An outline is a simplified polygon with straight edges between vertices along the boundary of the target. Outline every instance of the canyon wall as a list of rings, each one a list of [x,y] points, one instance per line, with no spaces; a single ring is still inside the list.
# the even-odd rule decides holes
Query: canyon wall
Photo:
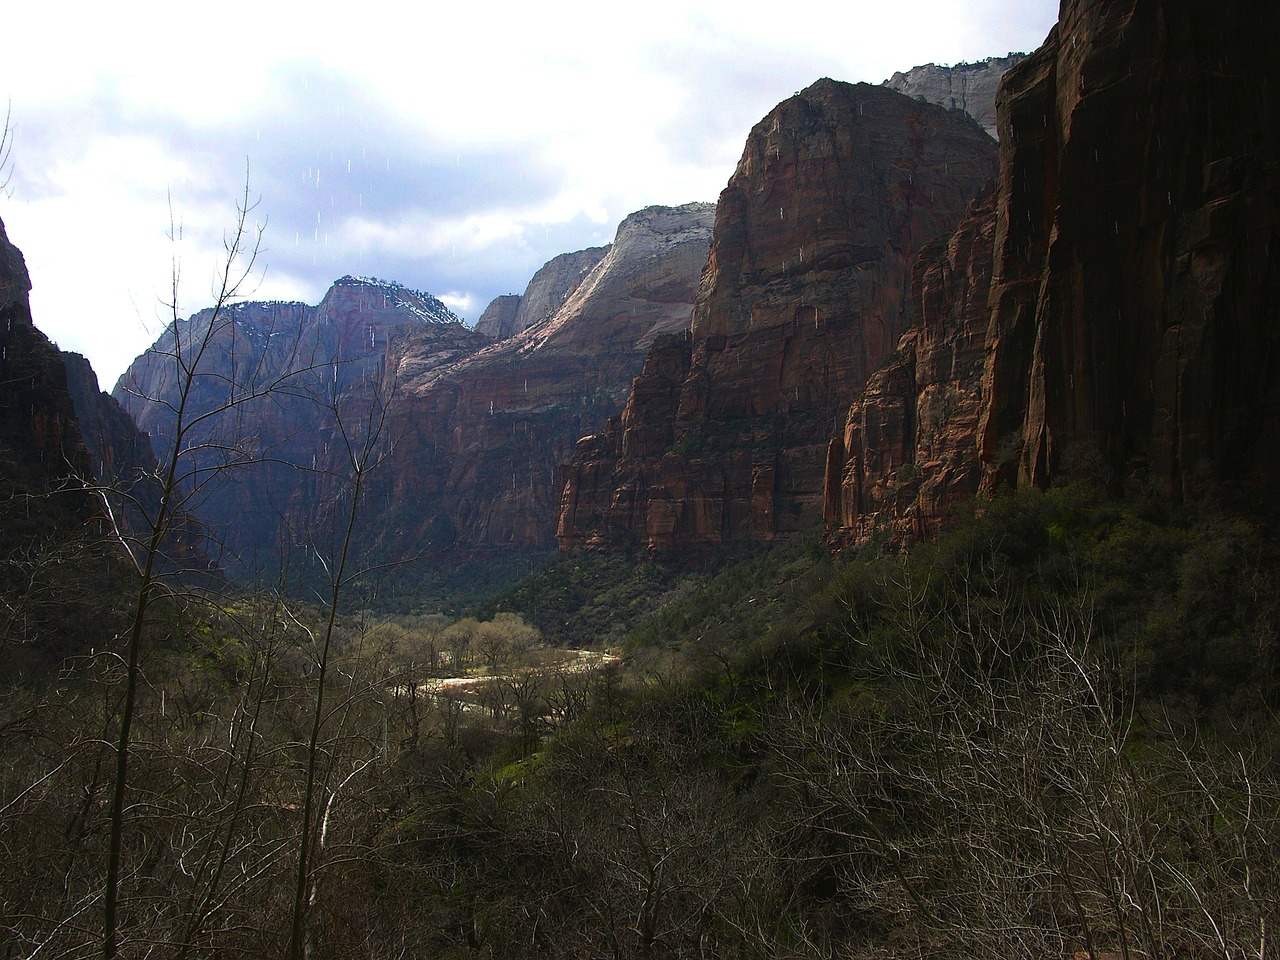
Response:
[[[346,276],[335,282],[320,304],[240,302],[202,311],[175,323],[123,375],[112,393],[150,437],[159,458],[166,461],[176,442],[181,449],[180,475],[187,509],[203,520],[217,563],[239,577],[274,576],[282,558],[305,552],[315,533],[298,513],[298,492],[316,485],[314,471],[327,469],[326,458],[343,456],[330,431],[339,412],[346,418],[337,428],[349,431],[358,427],[366,392],[386,382],[387,357],[409,336],[415,337],[415,369],[423,373],[483,347],[487,340],[461,323],[435,298],[390,282]],[[184,427],[179,437],[176,410],[184,408]]]
[[[555,471],[580,435],[593,431],[618,410],[655,337],[689,326],[699,274],[708,254],[713,208],[709,203],[649,208],[625,218],[612,245],[558,257],[537,273],[518,303],[507,297],[490,312],[498,342],[459,323],[436,299],[387,282],[349,277],[337,281],[317,307],[296,303],[237,303],[175,323],[122,377],[114,393],[148,432],[162,458],[174,447],[177,410],[185,387],[188,431],[180,442],[189,503],[205,523],[221,564],[239,577],[274,576],[283,562],[296,568],[338,548],[333,539],[346,528],[338,515],[351,489],[352,463],[362,463],[361,511],[354,544],[364,556],[395,563],[451,549],[464,556],[493,548],[549,551],[554,548]],[[196,350],[203,350],[196,375],[185,377],[179,356],[189,365]]]
[[[611,245],[553,314],[455,364],[431,372],[417,369],[414,342],[409,340],[399,361],[401,390],[391,429],[397,444],[373,481],[369,499],[379,519],[371,546],[381,556],[409,555],[456,545],[467,551],[555,548],[556,466],[569,458],[579,437],[595,431],[621,408],[652,344],[665,334],[688,329],[700,272],[707,259],[714,207],[696,202],[680,207],[651,207],[624,218]]]
[[[928,241],[953,229],[978,188],[994,173],[996,145],[971,118],[879,87],[821,80],[777,107],[752,130],[734,175],[718,201],[711,251],[701,277],[690,335],[660,342],[617,422],[581,444],[563,473],[558,532],[561,548],[604,543],[644,543],[651,551],[742,540],[768,540],[818,521],[822,515],[825,451],[835,423],[910,321],[910,268],[917,252]]]
[[[1083,478],[1114,493],[1151,489],[1176,501],[1214,496],[1251,510],[1272,511],[1280,488],[1280,300],[1277,95],[1277,65],[1265,39],[1279,35],[1280,16],[1274,7],[1146,0],[1106,3],[1064,2],[1061,21],[1042,48],[1007,74],[999,94],[1000,166],[992,208],[975,214],[949,241],[947,262],[922,257],[915,280],[921,292],[920,329],[898,345],[903,362],[854,405],[829,461],[827,520],[855,539],[879,533],[903,542],[928,533],[944,506],[973,492],[976,470],[984,489]],[[965,420],[948,429],[948,467],[934,457],[934,380],[918,373],[933,355],[936,332],[970,343],[986,313],[981,374],[973,367],[950,390]],[[967,442],[975,397],[979,414]]]
[[[4,513],[5,552],[34,538],[51,535],[56,529],[82,525],[96,514],[96,504],[84,488],[92,477],[90,459],[78,426],[60,351],[33,324],[29,301],[30,281],[22,253],[11,243],[0,220],[0,476],[0,506]]]

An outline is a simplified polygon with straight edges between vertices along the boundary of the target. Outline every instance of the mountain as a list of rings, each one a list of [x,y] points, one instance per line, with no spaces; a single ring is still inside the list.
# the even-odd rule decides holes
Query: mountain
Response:
[[[221,549],[220,561],[232,572],[248,577],[263,569],[273,576],[280,560],[307,542],[311,533],[297,524],[295,497],[325,453],[321,436],[346,396],[384,378],[387,357],[404,337],[415,336],[419,369],[448,363],[483,346],[487,339],[466,327],[438,299],[385,280],[346,276],[335,282],[317,307],[298,303],[233,303],[175,322],[123,374],[112,393],[150,436],[162,460],[172,451],[183,388],[188,388],[182,456],[193,509]]]
[[[710,248],[713,206],[694,202],[680,207],[650,207],[632,214],[621,222],[613,243],[552,315],[451,365],[428,369],[419,364],[416,341],[409,339],[399,361],[401,391],[390,428],[396,445],[371,481],[369,501],[376,505],[370,547],[381,557],[398,558],[455,545],[465,553],[488,550],[554,550],[558,465],[569,458],[579,437],[595,431],[621,407],[652,343],[668,332],[688,329],[699,276]],[[541,270],[531,283],[525,302],[534,301],[547,273]],[[598,251],[587,251],[560,264],[594,259]]]
[[[897,92],[969,114],[993,137],[998,136],[995,102],[997,91],[1002,75],[1026,57],[1024,53],[1011,53],[1002,57],[994,57],[971,63],[962,62],[951,66],[941,66],[931,63],[915,67],[908,71],[895,73],[884,85]]]
[[[948,504],[983,489],[1083,478],[1118,494],[1150,489],[1176,501],[1213,496],[1253,511],[1274,511],[1280,487],[1280,357],[1277,173],[1280,145],[1274,105],[1279,71],[1264,38],[1277,35],[1280,13],[1265,7],[1134,1],[1118,4],[1064,4],[1063,18],[1040,50],[1008,73],[999,93],[1000,171],[994,193],[951,238],[916,267],[920,325],[899,344],[900,361],[877,377],[851,410],[829,472],[828,520],[856,539],[880,532],[904,543],[935,528]]]
[[[869,84],[852,85],[824,79],[779,105],[752,130],[737,168],[717,204],[711,250],[700,282],[690,335],[659,341],[620,418],[580,445],[564,474],[557,536],[563,549],[585,544],[641,543],[655,549],[751,539],[766,541],[818,521],[822,514],[824,455],[832,428],[911,319],[910,268],[923,244],[955,227],[973,194],[996,172],[996,144],[970,117]]]
[[[243,577],[273,570],[294,555],[311,555],[334,523],[328,511],[343,498],[353,449],[380,430],[364,486],[358,547],[367,555],[395,563],[454,546],[467,554],[488,548],[553,550],[557,465],[571,453],[575,441],[619,409],[651,343],[662,333],[688,327],[698,278],[709,247],[713,209],[709,203],[641,210],[622,221],[614,244],[557,257],[536,274],[517,304],[509,297],[486,313],[496,321],[489,335],[466,328],[435,299],[386,282],[347,277],[336,282],[319,306],[291,303],[238,303],[175,323],[122,377],[114,392],[163,452],[172,448],[180,379],[174,359],[208,340],[188,403],[188,418],[202,418],[183,443],[192,478],[219,477],[193,497],[194,508],[233,561],[222,560]]]

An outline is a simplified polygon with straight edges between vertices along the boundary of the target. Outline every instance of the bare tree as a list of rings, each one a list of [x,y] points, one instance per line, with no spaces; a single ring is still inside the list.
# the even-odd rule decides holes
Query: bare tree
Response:
[[[12,158],[13,137],[12,116],[12,106],[11,101],[7,103],[5,120],[0,135],[0,193],[12,198],[11,184],[14,170]]]

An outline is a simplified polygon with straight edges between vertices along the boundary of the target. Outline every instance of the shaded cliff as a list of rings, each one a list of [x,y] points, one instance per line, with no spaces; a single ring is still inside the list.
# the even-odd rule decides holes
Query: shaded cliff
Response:
[[[969,114],[994,138],[998,135],[995,103],[998,86],[1002,75],[1026,57],[1024,53],[1011,53],[1002,57],[994,57],[971,63],[962,62],[951,66],[941,66],[931,63],[915,67],[908,71],[895,73],[884,85],[895,91],[952,109],[961,110]]]
[[[415,369],[426,371],[480,348],[487,340],[458,321],[437,299],[390,282],[348,276],[336,281],[318,306],[295,303],[234,303],[219,311],[205,310],[172,325],[124,374],[112,393],[149,435],[162,460],[175,444],[176,411],[185,384],[187,430],[181,440],[186,507],[204,522],[212,540],[223,549],[217,560],[239,576],[274,575],[279,562],[307,545],[315,534],[299,515],[298,494],[316,483],[310,472],[324,468],[327,435],[348,397],[387,382],[387,358],[408,335],[416,336]]]
[[[1176,498],[1203,492],[1211,485],[1244,483],[1272,493],[1276,490],[1280,391],[1280,285],[1278,175],[1277,64],[1270,46],[1280,27],[1280,12],[1272,5],[1166,4],[1148,0],[1110,4],[1066,2],[1056,35],[1002,90],[1002,177],[998,197],[987,400],[979,432],[980,451],[990,482],[1006,479],[1042,484],[1065,472],[1087,469],[1112,488],[1147,482]]]
[[[123,557],[103,518],[102,502],[92,493],[91,460],[81,434],[61,352],[33,325],[28,298],[30,283],[21,253],[10,242],[0,221],[0,681],[7,685],[52,670],[66,657],[110,646],[124,624],[117,608],[129,585]]]
[[[842,435],[835,437],[828,450],[825,518],[857,541],[881,535],[899,543],[917,540],[937,532],[951,507],[977,493],[981,476],[975,440],[980,413],[989,311],[987,305],[995,227],[995,189],[990,185],[975,200],[962,223],[950,237],[927,245],[917,261],[911,286],[917,326],[905,333],[883,367],[870,377],[863,392],[850,408]]]
[[[510,336],[514,331],[514,326],[522,298],[514,293],[497,297],[490,302],[477,320],[474,328],[477,332],[493,339],[503,339]]]
[[[877,528],[902,541],[930,531],[938,506],[972,491],[975,467],[985,488],[1079,477],[1116,492],[1142,487],[1179,499],[1215,494],[1242,506],[1273,511],[1280,485],[1280,289],[1276,62],[1266,47],[1280,25],[1275,8],[1131,0],[1119,3],[1064,2],[1061,21],[1041,49],[1007,74],[999,94],[1000,168],[993,208],[952,237],[948,278],[924,257],[917,271],[922,293],[921,330],[899,345],[906,365],[929,356],[928,329],[949,330],[948,337],[970,339],[982,320],[974,306],[986,299],[985,365],[952,388],[966,419],[946,432],[954,470],[945,476],[931,467],[928,378],[887,372],[853,409],[830,473],[828,518],[859,538]],[[914,484],[888,483],[885,476],[903,462]],[[981,398],[971,440],[964,438],[975,393]],[[965,238],[991,234],[991,252]],[[894,426],[874,436],[866,424],[877,420]],[[889,407],[906,410],[900,426]]]
[[[622,420],[581,445],[564,473],[558,532],[562,549],[586,543],[645,542],[651,549],[774,537],[814,522],[822,515],[825,449],[834,424],[908,323],[910,266],[922,244],[953,229],[975,191],[995,172],[995,144],[969,117],[874,86],[820,81],[777,107],[751,131],[741,159],[717,206],[712,248],[700,282],[688,350],[688,365],[673,403],[673,385],[682,346],[669,340],[637,384]]]
[[[96,508],[84,485],[91,477],[90,460],[78,426],[61,353],[33,324],[29,301],[30,281],[21,251],[10,243],[0,220],[0,413],[0,498],[5,512],[4,537],[8,546],[32,537],[50,534],[60,526],[81,524],[93,516]]]

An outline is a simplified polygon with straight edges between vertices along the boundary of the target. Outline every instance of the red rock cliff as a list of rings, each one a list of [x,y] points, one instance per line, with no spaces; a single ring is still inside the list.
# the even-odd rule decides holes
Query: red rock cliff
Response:
[[[1012,72],[1000,95],[1001,165],[985,407],[977,439],[989,484],[1005,479],[1042,484],[1065,472],[1090,472],[1117,491],[1127,483],[1149,483],[1177,498],[1224,485],[1276,492],[1280,395],[1280,294],[1277,75],[1280,69],[1271,47],[1280,32],[1280,10],[1273,4],[1220,4],[1203,1],[1064,2],[1059,27],[1038,55]]]
[[[88,453],[83,442],[68,389],[66,372],[59,350],[33,325],[29,302],[30,281],[21,252],[10,243],[0,221],[0,493],[5,523],[3,551],[17,546],[29,538],[50,533],[55,527],[85,522],[97,509],[84,487],[92,477]]]
[[[981,408],[994,226],[994,190],[990,186],[980,194],[953,235],[925,246],[915,267],[912,290],[917,326],[903,335],[887,364],[871,376],[862,394],[851,407],[842,434],[829,445],[826,516],[829,525],[841,528],[847,537],[861,541],[881,534],[896,543],[907,543],[937,532],[951,507],[977,493],[981,474],[975,437]]]
[[[1280,287],[1278,257],[1276,62],[1266,47],[1280,29],[1276,7],[1144,0],[1110,3],[1065,2],[1060,23],[1041,49],[1005,76],[999,95],[1000,168],[993,208],[977,208],[949,242],[945,259],[926,254],[916,269],[921,326],[900,343],[901,360],[873,378],[830,452],[827,519],[858,540],[878,532],[902,543],[932,532],[947,504],[974,491],[976,470],[985,488],[1077,477],[1101,483],[1115,492],[1146,484],[1176,499],[1215,492],[1241,503],[1273,510],[1280,490]],[[945,341],[972,343],[986,316],[981,373],[965,361],[947,389],[948,416],[937,419],[938,357],[961,357]]]
[[[833,424],[896,340],[909,315],[910,264],[922,244],[953,229],[978,187],[995,172],[995,143],[968,117],[876,87],[823,80],[781,104],[752,130],[740,162],[717,205],[714,238],[695,304],[689,365],[674,404],[669,358],[661,358],[637,384],[624,418],[631,436],[645,439],[625,448],[622,424],[614,428],[613,439],[583,445],[564,474],[558,531],[562,548],[588,542],[639,541],[654,549],[745,539],[771,539],[821,518],[825,448]]]

